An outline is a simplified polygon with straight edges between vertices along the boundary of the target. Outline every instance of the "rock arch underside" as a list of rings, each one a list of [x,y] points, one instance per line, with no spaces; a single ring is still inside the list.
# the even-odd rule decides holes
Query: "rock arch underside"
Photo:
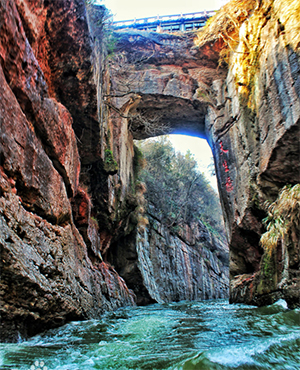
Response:
[[[282,239],[273,253],[268,256],[260,245],[260,237],[265,231],[263,220],[266,216],[265,201],[274,202],[282,186],[300,183],[300,56],[299,1],[293,0],[286,7],[279,1],[231,1],[202,33],[165,34],[123,31],[113,35],[114,52],[107,53],[110,36],[102,29],[103,7],[87,5],[83,0],[30,1],[26,0],[0,0],[0,156],[1,340],[15,340],[19,334],[25,337],[72,320],[100,317],[103,312],[122,306],[164,301],[226,297],[228,293],[228,268],[226,262],[226,245],[220,245],[202,224],[186,227],[179,238],[168,234],[154,214],[151,222],[157,233],[156,237],[139,230],[133,216],[145,192],[141,186],[135,186],[135,153],[133,141],[167,133],[181,132],[206,138],[212,148],[230,252],[230,301],[265,305],[283,297],[291,308],[300,306],[299,241],[299,225],[287,243]]]

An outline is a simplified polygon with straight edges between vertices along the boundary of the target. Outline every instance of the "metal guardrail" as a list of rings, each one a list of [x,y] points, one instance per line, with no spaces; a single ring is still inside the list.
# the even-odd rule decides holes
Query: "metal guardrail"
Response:
[[[211,16],[215,15],[215,11],[201,11],[203,12],[170,15],[149,17],[143,18],[120,21],[113,22],[113,27],[116,29],[133,28],[141,30],[151,30],[160,31],[160,30],[177,31],[175,30],[182,31],[200,28],[204,26],[206,22]]]

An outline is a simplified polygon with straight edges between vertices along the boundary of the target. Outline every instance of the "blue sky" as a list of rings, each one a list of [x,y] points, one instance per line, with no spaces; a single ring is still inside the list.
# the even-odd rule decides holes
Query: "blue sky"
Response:
[[[130,19],[147,17],[159,15],[166,15],[196,12],[204,10],[217,10],[229,0],[180,0],[147,0],[102,0],[102,2],[106,7],[112,11],[115,21],[120,20],[128,20]]]
[[[199,171],[204,173],[206,177],[210,182],[212,187],[217,191],[217,185],[216,176],[212,176],[209,169],[208,170],[208,165],[213,162],[211,150],[206,140],[204,139],[182,135],[169,135],[170,140],[177,151],[181,151],[184,155],[189,149],[198,163]]]

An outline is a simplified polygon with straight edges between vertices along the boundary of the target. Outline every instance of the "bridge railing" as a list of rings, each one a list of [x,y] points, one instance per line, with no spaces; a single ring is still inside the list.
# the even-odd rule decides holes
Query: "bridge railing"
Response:
[[[148,25],[151,29],[151,26],[170,23],[175,23],[182,24],[188,21],[191,22],[196,22],[197,20],[201,21],[206,20],[212,16],[215,15],[215,11],[201,11],[201,12],[182,14],[166,15],[162,16],[156,15],[158,16],[149,17],[127,20],[113,22],[113,26],[117,29],[124,28],[142,28]]]

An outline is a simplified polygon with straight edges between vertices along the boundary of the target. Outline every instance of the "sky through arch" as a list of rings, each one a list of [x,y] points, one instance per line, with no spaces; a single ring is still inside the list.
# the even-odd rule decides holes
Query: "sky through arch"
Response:
[[[210,183],[214,190],[218,192],[217,185],[217,181],[216,176],[211,174],[211,170],[207,167],[213,162],[213,155],[210,147],[206,139],[201,138],[192,136],[174,134],[169,136],[169,138],[176,151],[180,151],[184,154],[189,150],[193,154],[195,159],[198,163],[199,171],[204,173],[206,178]]]

